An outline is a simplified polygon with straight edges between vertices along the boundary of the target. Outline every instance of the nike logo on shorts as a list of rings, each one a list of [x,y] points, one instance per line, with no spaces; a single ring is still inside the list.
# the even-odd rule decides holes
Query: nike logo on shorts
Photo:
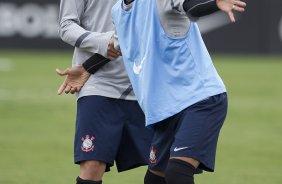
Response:
[[[182,150],[190,148],[188,147],[179,147],[181,148],[175,147],[174,149],[174,153],[175,152]]]

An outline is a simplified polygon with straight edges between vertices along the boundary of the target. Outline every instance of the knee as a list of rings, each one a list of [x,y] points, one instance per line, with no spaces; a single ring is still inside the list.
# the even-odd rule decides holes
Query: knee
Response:
[[[144,184],[166,184],[165,179],[165,178],[160,175],[163,175],[158,173],[158,176],[156,171],[156,173],[152,173],[155,171],[151,172],[150,170],[147,170],[147,172],[144,178]]]
[[[168,163],[167,170],[166,168],[165,175],[165,179],[167,184],[194,184],[194,179],[195,167],[192,165],[182,160],[174,159],[170,159]]]
[[[86,170],[91,169],[95,169],[93,168],[97,169],[102,167],[106,164],[100,161],[94,160],[87,160],[89,161],[84,161],[80,163],[80,168],[83,169],[88,169]]]
[[[80,163],[80,174],[81,178],[89,180],[101,180],[104,173],[105,172],[106,164],[100,161],[91,160],[89,161],[84,161]]]

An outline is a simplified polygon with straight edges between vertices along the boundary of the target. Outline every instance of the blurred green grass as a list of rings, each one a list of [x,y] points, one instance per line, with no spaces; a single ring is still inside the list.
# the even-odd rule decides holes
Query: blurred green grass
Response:
[[[68,67],[72,56],[70,52],[1,51],[0,56],[0,183],[17,184],[28,184],[32,183],[51,184],[59,183],[64,184],[73,183],[79,171],[78,166],[73,165],[73,152],[72,148],[76,107],[76,97],[68,95],[57,96],[56,91],[63,79],[55,76],[55,68],[63,68]],[[213,55],[214,62],[228,89],[229,101],[229,112],[219,140],[216,167],[216,172],[196,176],[196,183],[223,184],[282,184],[282,124],[281,120],[282,114],[282,57],[244,55]],[[143,183],[143,177],[146,167],[142,167],[131,171],[119,173],[113,167],[112,172],[105,174],[104,183],[124,184],[129,183],[139,184]]]

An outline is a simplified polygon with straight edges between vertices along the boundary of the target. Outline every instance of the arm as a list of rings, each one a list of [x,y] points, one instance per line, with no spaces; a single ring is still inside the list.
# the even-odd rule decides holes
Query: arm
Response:
[[[195,17],[199,17],[211,14],[219,10],[220,10],[227,13],[229,17],[232,22],[235,22],[235,18],[233,12],[234,11],[242,12],[245,10],[246,4],[240,0],[184,0],[183,4],[183,8],[184,10],[187,14],[189,16]]]
[[[57,74],[60,76],[66,76],[64,81],[58,90],[59,96],[63,91],[66,93],[74,93],[80,91],[80,90],[86,82],[90,76],[90,74],[93,74],[103,66],[111,60],[114,60],[121,55],[120,51],[114,48],[114,36],[113,38],[114,31],[106,33],[102,33],[92,32],[85,30],[80,24],[80,20],[84,12],[85,6],[84,1],[68,0],[61,0],[59,22],[60,20],[60,35],[62,40],[72,45],[90,52],[95,53],[81,65],[83,66],[77,66],[63,70],[56,69]],[[103,57],[106,55],[107,58]]]
[[[91,53],[98,53],[106,57],[107,57],[107,52],[108,44],[110,40],[114,33],[114,31],[107,32],[103,33],[94,32],[84,29],[81,25],[81,18],[83,15],[86,7],[85,1],[79,0],[80,1],[74,0],[61,0],[59,18],[59,33],[62,40],[67,43],[71,45],[79,48]]]
[[[233,11],[242,12],[245,10],[246,4],[240,0],[166,0],[170,2],[173,8],[174,9],[178,11],[185,11],[188,16],[189,17],[193,19],[201,17],[207,15],[211,14],[220,10],[227,13],[229,17],[232,22],[235,22]]]
[[[214,13],[215,12],[219,10],[218,6],[217,8],[216,0],[185,0],[183,3],[183,8],[185,12],[193,17],[199,17]]]
[[[173,8],[174,9],[178,11],[185,11],[188,16],[193,19],[201,17],[207,15],[211,14],[220,10],[228,14],[229,17],[232,22],[235,22],[235,18],[233,12],[234,11],[241,12],[245,11],[246,3],[241,1],[242,0],[169,0]],[[124,3],[128,5],[129,4],[133,2],[135,0],[124,0]]]

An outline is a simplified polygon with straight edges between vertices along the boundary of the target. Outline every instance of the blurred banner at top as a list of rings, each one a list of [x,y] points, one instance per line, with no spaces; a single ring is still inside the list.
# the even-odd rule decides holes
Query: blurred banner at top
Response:
[[[65,48],[68,46],[62,42],[59,38],[58,33],[58,22],[59,0],[0,0],[0,48],[39,48],[50,49]]]
[[[257,53],[282,54],[282,0],[253,0],[247,2],[247,11],[242,14],[237,14],[237,23],[231,24],[228,18],[224,13],[219,13],[199,19],[198,23],[208,48],[211,52],[224,53]],[[47,49],[65,49],[71,47],[61,41],[58,35],[58,22],[59,0],[0,0],[0,48],[24,48]]]

